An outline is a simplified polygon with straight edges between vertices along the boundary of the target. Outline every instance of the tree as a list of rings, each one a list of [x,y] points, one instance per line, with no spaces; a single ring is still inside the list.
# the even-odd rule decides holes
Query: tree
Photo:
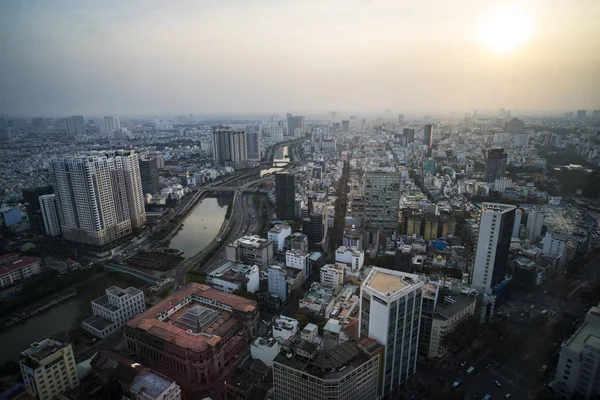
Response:
[[[442,345],[450,351],[455,352],[465,349],[472,345],[479,335],[480,327],[478,319],[475,315],[470,317],[460,322],[453,331],[446,333],[442,340]]]
[[[294,319],[298,321],[298,325],[299,330],[301,330],[309,323],[308,318],[308,317],[302,314],[295,314],[291,317]]]

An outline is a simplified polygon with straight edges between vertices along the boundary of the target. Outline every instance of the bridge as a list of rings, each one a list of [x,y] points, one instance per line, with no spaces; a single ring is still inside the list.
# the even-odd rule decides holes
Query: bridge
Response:
[[[143,280],[148,283],[152,285],[159,286],[163,283],[162,279],[156,277],[133,268],[128,267],[122,264],[111,263],[107,263],[103,265],[107,270],[120,272],[128,274],[136,277]]]
[[[232,192],[237,191],[241,192],[262,193],[269,193],[269,190],[252,187],[245,187],[217,186],[219,187],[201,188],[195,190],[197,193],[202,192]]]

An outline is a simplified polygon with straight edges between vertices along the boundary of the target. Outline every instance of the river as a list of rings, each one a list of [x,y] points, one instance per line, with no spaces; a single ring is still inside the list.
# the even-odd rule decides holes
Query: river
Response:
[[[260,171],[260,176],[262,177],[266,175],[278,172],[282,170],[290,161],[288,153],[288,146],[282,146],[275,151],[274,155],[273,164],[271,168],[265,169]]]
[[[201,203],[198,203],[191,213],[187,216],[182,227],[171,240],[170,244],[170,248],[177,249],[183,251],[185,257],[191,257],[201,250],[213,240],[218,233],[223,223],[227,208],[227,205],[232,196],[217,197],[219,198],[211,197],[204,198]]]
[[[0,364],[10,360],[17,360],[20,353],[28,348],[31,343],[53,336],[61,332],[67,332],[71,329],[77,318],[92,315],[90,302],[94,299],[102,296],[107,288],[114,285],[124,288],[130,286],[141,287],[146,283],[133,277],[116,273],[111,273],[95,280],[77,289],[77,295],[10,327],[0,326],[0,343],[4,343],[0,352]]]

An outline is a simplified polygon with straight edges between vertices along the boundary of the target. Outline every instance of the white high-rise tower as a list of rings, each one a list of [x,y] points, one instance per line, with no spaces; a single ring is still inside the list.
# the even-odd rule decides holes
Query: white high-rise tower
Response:
[[[58,236],[61,232],[60,227],[60,223],[58,217],[58,211],[55,196],[55,194],[48,194],[39,196],[39,202],[45,229],[46,235],[53,236]]]

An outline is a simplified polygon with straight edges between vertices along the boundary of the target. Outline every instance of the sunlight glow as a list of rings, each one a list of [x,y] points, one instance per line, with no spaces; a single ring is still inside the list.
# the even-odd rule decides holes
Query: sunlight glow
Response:
[[[493,51],[500,52],[509,52],[519,45],[524,43],[530,38],[532,30],[532,24],[530,18],[521,10],[514,8],[496,9],[482,21],[479,27],[478,33],[478,37],[480,41]]]

